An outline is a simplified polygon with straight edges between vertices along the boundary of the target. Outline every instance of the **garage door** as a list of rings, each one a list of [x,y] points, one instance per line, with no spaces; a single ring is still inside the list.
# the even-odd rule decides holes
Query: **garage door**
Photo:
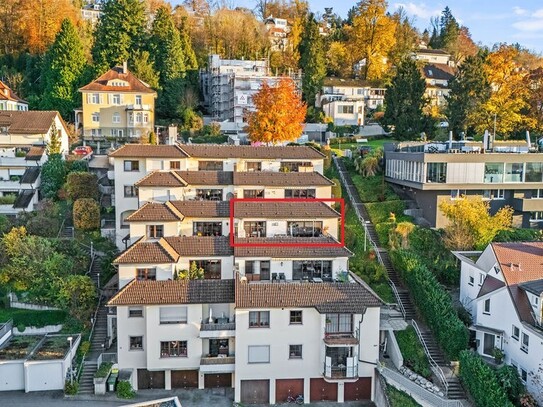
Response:
[[[353,383],[345,383],[344,388],[344,401],[350,401],[367,400],[371,399],[371,394],[372,378],[361,378]]]
[[[312,402],[325,401],[323,400],[337,401],[337,383],[327,383],[324,379],[320,378],[311,378],[310,381],[310,401]]]
[[[145,369],[138,369],[138,389],[165,389],[165,371],[149,371]]]
[[[286,401],[289,395],[296,398],[299,394],[303,395],[304,391],[304,379],[276,379],[276,402],[281,403]]]
[[[204,379],[204,384],[205,388],[215,388],[226,387],[228,388],[232,386],[232,373],[224,373],[222,374],[205,374]]]
[[[269,404],[269,380],[241,380],[241,403],[252,404]]]
[[[198,388],[198,377],[199,373],[198,370],[181,370],[177,371],[171,371],[171,388]]]

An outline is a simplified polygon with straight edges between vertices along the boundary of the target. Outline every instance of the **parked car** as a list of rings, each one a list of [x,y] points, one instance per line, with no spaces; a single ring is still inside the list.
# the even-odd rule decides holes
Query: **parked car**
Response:
[[[72,154],[77,155],[88,155],[93,153],[93,149],[89,146],[77,146],[72,152]]]

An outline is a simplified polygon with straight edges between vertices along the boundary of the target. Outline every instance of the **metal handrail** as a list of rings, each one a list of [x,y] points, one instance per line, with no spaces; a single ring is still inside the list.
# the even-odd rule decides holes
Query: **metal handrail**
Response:
[[[63,230],[64,230],[64,225],[66,221],[66,218],[64,218],[60,226],[59,230],[57,234],[57,239],[59,239]]]
[[[92,323],[91,330],[88,337],[88,341],[90,344],[97,320],[97,315],[101,304],[102,298],[102,296],[100,295],[97,306],[94,313],[92,320]],[[85,363],[85,359],[88,352],[88,351],[83,355],[81,363],[78,369],[77,376],[76,376],[79,381],[81,373],[83,367]]]
[[[391,287],[395,297],[397,299],[397,303],[399,307],[404,319],[406,318],[406,312],[403,304],[400,298],[395,284],[389,279],[389,283]]]
[[[8,332],[12,330],[13,326],[13,319],[10,319],[4,323],[0,325],[0,338],[4,337],[4,335]]]
[[[445,390],[445,395],[449,394],[448,393],[448,383],[446,379],[443,371],[439,365],[435,361],[431,355],[420,330],[415,320],[412,319],[412,324],[422,345],[431,367],[433,367],[438,378],[442,383]]]

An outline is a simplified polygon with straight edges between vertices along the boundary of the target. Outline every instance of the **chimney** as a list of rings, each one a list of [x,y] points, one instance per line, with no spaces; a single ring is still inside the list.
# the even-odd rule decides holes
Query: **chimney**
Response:
[[[172,145],[177,141],[178,133],[178,127],[174,125],[170,125],[168,128],[168,139],[167,144]]]
[[[122,73],[125,74],[128,72],[127,61],[123,61],[123,68]]]

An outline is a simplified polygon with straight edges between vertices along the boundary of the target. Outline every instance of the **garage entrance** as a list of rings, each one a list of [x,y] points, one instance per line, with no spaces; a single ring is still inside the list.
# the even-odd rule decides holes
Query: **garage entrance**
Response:
[[[350,401],[367,400],[371,399],[371,394],[372,378],[359,378],[356,382],[350,383],[345,383],[344,388],[344,401]]]
[[[324,379],[320,378],[311,378],[310,381],[310,401],[313,402],[323,401],[327,400],[332,401],[337,401],[337,395],[338,391],[337,387],[337,383],[327,383]]]
[[[145,369],[137,369],[138,385],[138,389],[165,389],[165,371],[149,371]]]
[[[175,388],[198,388],[198,374],[199,374],[198,370],[179,370],[177,371],[171,371],[171,385],[172,389]]]
[[[269,380],[241,380],[241,403],[250,404],[269,404]]]
[[[289,395],[295,398],[300,394],[304,394],[304,379],[276,379],[276,403],[282,403],[286,401]]]
[[[228,373],[221,374],[204,374],[204,388],[217,388],[226,387],[228,388],[232,386],[232,374]]]

